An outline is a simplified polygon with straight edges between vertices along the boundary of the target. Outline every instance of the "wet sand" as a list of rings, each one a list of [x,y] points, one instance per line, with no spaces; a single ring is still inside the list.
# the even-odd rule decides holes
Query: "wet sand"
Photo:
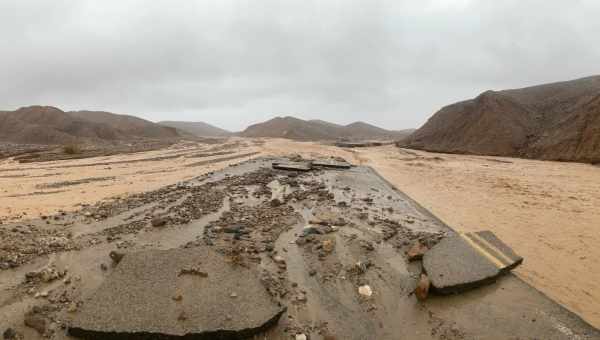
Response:
[[[122,196],[154,189],[198,176],[253,157],[297,153],[311,157],[322,155],[344,157],[350,162],[372,166],[384,177],[455,229],[461,231],[492,230],[526,259],[516,273],[524,280],[582,317],[596,327],[600,327],[600,266],[596,263],[600,250],[596,245],[600,240],[600,168],[584,164],[547,162],[495,157],[437,154],[401,149],[391,146],[356,149],[345,149],[314,143],[303,143],[277,139],[262,144],[249,140],[231,140],[226,146],[202,145],[175,146],[155,151],[78,160],[23,164],[0,160],[0,219],[5,221],[31,218],[56,213],[58,209],[75,210],[82,203],[91,203],[114,196]],[[234,151],[230,154],[207,156],[221,151]]]
[[[76,210],[82,204],[91,204],[110,197],[128,195],[153,190],[171,184],[199,176],[210,171],[214,171],[250,158],[249,154],[259,150],[253,143],[242,143],[237,140],[232,140],[224,145],[188,143],[154,151],[72,160],[31,163],[19,163],[9,160],[0,160],[0,221],[8,222],[25,218],[37,218],[41,215],[51,215],[60,210],[69,211]]]

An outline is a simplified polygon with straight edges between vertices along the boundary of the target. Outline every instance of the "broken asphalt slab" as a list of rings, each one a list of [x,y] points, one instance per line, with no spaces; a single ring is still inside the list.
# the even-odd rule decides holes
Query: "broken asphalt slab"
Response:
[[[347,169],[351,168],[351,164],[345,161],[341,161],[330,159],[326,159],[324,160],[316,160],[312,162],[312,166],[315,167],[324,168],[343,169]]]
[[[188,249],[156,250],[127,254],[112,274],[84,304],[81,309],[74,317],[68,329],[70,335],[87,339],[244,339],[266,330],[277,323],[285,308],[276,303],[267,292],[255,270],[229,263],[225,257],[208,248],[201,247]]]
[[[490,231],[482,231],[473,233],[458,234],[445,238],[425,254],[423,258],[423,267],[430,279],[435,292],[443,294],[457,293],[496,281],[497,277],[509,271],[522,263],[523,258],[515,254],[513,250],[505,244]]]
[[[312,166],[311,163],[307,162],[273,162],[272,165],[273,168],[278,170],[299,171],[300,171],[304,172],[312,170]]]

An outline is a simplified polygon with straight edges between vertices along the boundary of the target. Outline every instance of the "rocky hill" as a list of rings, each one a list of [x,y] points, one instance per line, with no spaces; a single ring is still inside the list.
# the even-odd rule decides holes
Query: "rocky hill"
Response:
[[[95,111],[83,111],[65,112],[55,107],[47,106],[29,106],[13,111],[6,111],[0,112],[0,141],[31,144],[61,144],[95,142],[104,142],[139,139],[161,139],[176,138],[180,136],[174,128],[166,127],[135,117]]]
[[[162,121],[157,124],[165,126],[172,127],[198,137],[224,137],[232,135],[232,133],[228,131],[209,124],[204,122],[196,122],[174,121]]]
[[[499,91],[486,91],[474,99],[461,102],[444,107],[430,118],[427,123],[400,144],[407,147],[432,151],[520,157],[554,160],[600,163],[600,75],[574,80],[519,89]]]
[[[412,132],[411,130],[395,131],[386,130],[363,122],[357,122],[347,125],[340,125],[320,120],[304,120],[289,116],[287,117],[277,117],[262,123],[255,124],[250,126],[239,135],[249,137],[266,137],[285,138],[299,140],[337,140],[341,139],[356,140],[372,139],[395,140],[403,138]]]

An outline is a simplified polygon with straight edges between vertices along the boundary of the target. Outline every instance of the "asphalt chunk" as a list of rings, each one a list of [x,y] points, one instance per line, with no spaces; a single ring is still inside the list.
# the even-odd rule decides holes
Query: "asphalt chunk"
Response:
[[[260,281],[258,273],[254,269],[232,265],[223,256],[208,248],[199,247],[188,249],[154,250],[128,254],[111,275],[89,299],[74,317],[68,329],[70,335],[88,339],[243,339],[263,331],[276,324],[285,309],[273,300]],[[209,275],[179,275],[185,268],[198,268]],[[233,300],[230,296],[232,291],[243,292]],[[175,301],[172,296],[182,296]]]
[[[273,168],[278,170],[299,171],[300,171],[304,172],[312,170],[312,166],[311,163],[307,162],[273,162],[272,165]]]
[[[459,234],[443,239],[423,256],[423,266],[430,279],[433,290],[438,293],[447,294],[460,292],[494,282],[498,276],[509,271],[522,263],[523,258],[517,255],[505,244],[489,231],[473,233]]]
[[[351,168],[351,164],[345,161],[341,161],[330,159],[323,159],[319,160],[316,160],[311,163],[315,167],[325,168],[342,169],[347,169]]]

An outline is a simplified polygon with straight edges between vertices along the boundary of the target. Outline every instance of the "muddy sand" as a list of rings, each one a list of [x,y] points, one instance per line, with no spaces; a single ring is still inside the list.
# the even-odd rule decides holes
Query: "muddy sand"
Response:
[[[492,230],[525,258],[524,264],[516,270],[518,276],[594,325],[600,324],[597,306],[600,305],[598,266],[591,262],[600,254],[593,246],[600,238],[596,226],[600,224],[600,216],[594,207],[600,206],[600,168],[579,164],[544,162],[504,158],[433,154],[400,149],[390,146],[361,149],[344,149],[312,143],[301,143],[284,140],[261,141],[234,139],[223,145],[187,144],[149,152],[77,160],[22,164],[4,160],[0,166],[0,217],[5,224],[33,219],[39,221],[22,231],[23,236],[31,234],[46,242],[38,244],[24,237],[24,244],[30,251],[20,255],[19,271],[41,268],[48,264],[48,254],[61,253],[59,262],[68,263],[70,273],[98,267],[111,249],[170,248],[185,245],[201,233],[166,235],[151,232],[141,239],[121,236],[145,234],[148,227],[148,210],[136,211],[141,204],[114,206],[133,198],[146,203],[143,193],[197,177],[257,156],[289,154],[292,150],[308,157],[322,155],[343,157],[353,163],[371,165],[388,180],[415,199],[455,229],[461,231]],[[5,315],[22,317],[24,309],[37,299],[14,302],[30,294],[35,296],[37,286],[19,286],[20,278],[3,276],[1,283],[13,295],[1,305]],[[209,216],[216,218],[220,208],[213,209],[224,198],[217,193],[203,196],[201,200],[181,203],[195,206],[207,204],[201,213],[187,212],[177,216],[170,223],[182,224]],[[87,292],[102,281],[105,274],[100,270],[89,273],[78,287],[79,294]],[[124,224],[110,218],[131,210],[131,219]],[[83,226],[69,230],[46,227],[55,225],[65,227],[82,222],[76,218],[84,219]],[[88,255],[79,254],[82,248],[98,244]],[[171,195],[173,187],[153,195]],[[253,212],[241,210],[236,213],[247,215]],[[68,301],[76,300],[80,297],[75,293]],[[108,203],[93,204],[111,197]],[[280,252],[286,246],[274,245]],[[73,218],[70,211],[79,211]],[[57,259],[50,254],[50,262]]]

